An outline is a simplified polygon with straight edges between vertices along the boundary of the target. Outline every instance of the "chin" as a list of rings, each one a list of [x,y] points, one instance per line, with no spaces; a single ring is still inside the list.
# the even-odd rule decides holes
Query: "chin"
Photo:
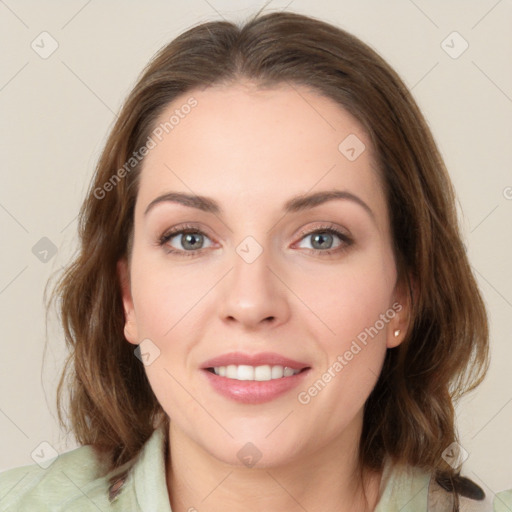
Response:
[[[240,440],[236,440],[232,439],[228,442],[216,444],[214,449],[210,451],[213,456],[224,463],[239,468],[255,468],[260,469],[277,467],[291,463],[297,455],[297,443],[288,435],[285,440],[276,435],[275,439],[264,438],[268,433],[260,437],[246,435]]]

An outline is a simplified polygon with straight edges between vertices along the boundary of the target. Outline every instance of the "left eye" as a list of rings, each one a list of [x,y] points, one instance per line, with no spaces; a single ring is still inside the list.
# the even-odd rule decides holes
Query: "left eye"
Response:
[[[328,252],[336,250],[345,243],[349,245],[350,241],[347,236],[332,228],[319,229],[303,234],[302,240],[311,239],[312,249],[313,250],[324,252]],[[333,241],[335,237],[341,240],[337,247],[333,247]]]

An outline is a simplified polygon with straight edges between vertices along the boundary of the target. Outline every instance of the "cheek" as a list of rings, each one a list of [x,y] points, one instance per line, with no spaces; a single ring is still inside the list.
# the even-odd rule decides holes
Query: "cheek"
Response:
[[[197,392],[190,380],[190,369],[188,365],[188,356],[196,338],[194,331],[201,321],[198,317],[201,313],[201,299],[212,285],[204,272],[192,272],[183,267],[166,265],[156,259],[145,258],[139,261],[133,276],[134,300],[140,339],[150,339],[154,344],[153,349],[157,355],[151,363],[145,366],[145,371],[151,387],[157,399],[168,415],[174,418],[183,416],[181,412],[198,406],[190,396],[197,396]]]
[[[132,277],[132,287],[138,325],[141,336],[152,338],[162,341],[169,338],[185,324],[189,325],[191,317],[196,310],[200,310],[200,300],[214,285],[218,278],[215,272],[210,272],[194,265],[188,266],[172,265],[160,256],[155,258],[146,258],[135,265]]]
[[[318,314],[324,323],[313,318],[309,324],[314,333],[318,344],[318,352],[325,355],[318,368],[302,391],[300,404],[310,401],[315,410],[315,419],[323,424],[326,432],[338,432],[340,422],[348,422],[360,411],[374,387],[380,374],[387,350],[386,341],[389,320],[394,316],[394,311],[391,307],[392,289],[390,282],[382,272],[382,267],[376,264],[357,271],[353,268],[349,271],[340,271],[326,281],[325,293],[316,293],[310,300],[316,304]]]
[[[322,272],[311,273],[305,272],[301,278],[300,295],[308,306],[323,322],[316,320],[317,332],[323,331],[325,340],[333,340],[328,344],[337,349],[344,346],[360,334],[377,323],[377,327],[383,336],[386,330],[379,319],[388,312],[392,303],[392,296],[396,272],[392,256],[385,252],[374,252],[353,258],[342,265],[323,268]]]
[[[319,403],[327,404],[325,411],[325,422],[332,422],[335,418],[329,419],[328,404],[334,402],[338,403],[343,414],[350,418],[364,403],[374,387],[380,373],[387,349],[385,341],[389,322],[395,315],[395,311],[391,308],[396,271],[391,253],[384,251],[375,251],[366,257],[362,257],[351,265],[340,267],[331,275],[329,280],[323,279],[326,284],[325,293],[316,295],[319,312],[323,313],[322,319],[335,334],[327,335],[318,338],[322,344],[321,349],[327,354],[328,364],[314,377],[333,383],[327,385],[326,393]]]

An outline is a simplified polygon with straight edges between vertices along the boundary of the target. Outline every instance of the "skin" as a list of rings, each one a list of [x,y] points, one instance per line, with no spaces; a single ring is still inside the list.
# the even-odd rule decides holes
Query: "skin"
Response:
[[[379,498],[380,474],[368,474],[365,504],[356,471],[364,404],[376,382],[387,350],[401,343],[407,324],[407,306],[402,288],[398,285],[386,201],[372,155],[371,141],[355,118],[336,103],[304,87],[284,85],[264,90],[248,82],[191,91],[174,101],[159,118],[162,123],[192,95],[199,104],[145,157],[134,216],[134,241],[131,265],[122,259],[118,265],[126,319],[125,336],[134,345],[149,337],[161,353],[145,370],[154,393],[171,420],[166,476],[172,512],[184,512],[193,507],[201,511],[293,510],[324,511],[373,510]],[[219,395],[207,382],[199,368],[206,359],[237,350],[253,353],[270,350],[306,363],[312,368],[304,385],[262,405],[241,404]],[[297,393],[308,389],[351,345],[356,336],[377,321],[396,301],[404,306],[307,405],[298,402]],[[349,200],[332,200],[309,210],[283,215],[282,207],[291,196],[331,189],[347,190],[361,198],[373,211],[373,219],[361,205]],[[187,259],[167,252],[157,241],[169,228],[191,222],[206,235],[195,243],[200,253]],[[154,198],[171,190],[215,198],[225,211],[221,217],[171,202],[157,204],[146,216],[144,211]],[[301,235],[301,230],[313,231],[327,221],[352,237],[350,246],[333,234],[324,250],[315,244],[315,235]],[[349,161],[337,147],[350,134],[355,134],[367,147],[355,161]],[[252,264],[239,257],[236,247],[250,234],[264,251]],[[263,454],[251,469],[242,463],[236,453],[249,441]],[[165,245],[181,252],[191,251],[178,234]],[[342,246],[346,249],[326,257],[321,252]],[[402,335],[394,336],[394,329],[401,329]]]

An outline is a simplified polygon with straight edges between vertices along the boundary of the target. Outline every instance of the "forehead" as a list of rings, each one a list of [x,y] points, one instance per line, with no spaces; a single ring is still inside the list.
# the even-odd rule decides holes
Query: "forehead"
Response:
[[[166,107],[155,124],[161,140],[153,136],[156,146],[146,155],[142,169],[137,208],[142,211],[155,196],[172,190],[213,197],[228,209],[230,205],[238,204],[246,209],[280,209],[289,197],[319,190],[339,189],[348,190],[360,196],[382,215],[385,203],[369,137],[355,118],[334,101],[300,85],[282,85],[268,89],[261,89],[250,83],[238,83],[233,85],[209,87],[203,90],[196,89],[180,96]]]

